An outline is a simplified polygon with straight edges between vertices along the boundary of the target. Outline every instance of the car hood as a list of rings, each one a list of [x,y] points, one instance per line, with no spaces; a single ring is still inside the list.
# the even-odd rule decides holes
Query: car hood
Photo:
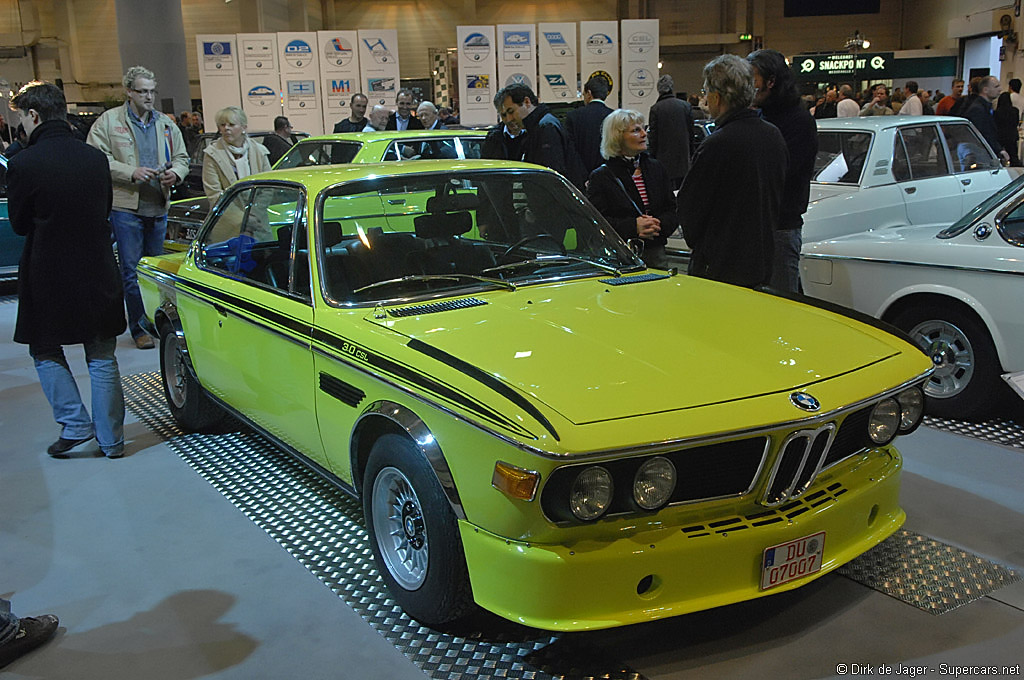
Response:
[[[900,352],[904,347],[895,337],[817,308],[742,288],[682,276],[644,283],[614,286],[594,280],[529,287],[478,296],[488,304],[454,311],[382,320],[371,314],[365,318],[433,348],[431,355],[457,370],[465,362],[541,402],[576,424],[691,408],[791,390],[863,368]]]

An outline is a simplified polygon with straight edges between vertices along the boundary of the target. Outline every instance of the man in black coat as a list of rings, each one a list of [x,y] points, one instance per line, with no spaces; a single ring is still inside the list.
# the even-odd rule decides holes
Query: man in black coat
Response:
[[[993,102],[997,100],[1001,90],[999,79],[994,76],[984,76],[978,84],[978,95],[964,110],[964,117],[971,121],[995,153],[1004,161],[1009,161],[1009,154],[1000,144],[993,116]]]
[[[102,152],[75,139],[66,119],[66,103],[62,92],[53,84],[34,82],[25,85],[11,101],[29,136],[28,147],[9,162],[7,179],[10,219],[14,232],[27,237],[19,266],[18,292],[19,300],[14,341],[28,345],[45,394],[62,429],[60,436],[47,450],[52,457],[66,457],[68,450],[95,437],[103,453],[112,458],[124,455],[124,401],[115,353],[116,337],[127,329],[121,279],[112,251],[111,227],[107,219],[112,206],[112,187],[108,161]],[[90,377],[92,417],[84,405],[61,346],[70,344],[84,344]]]
[[[357,132],[362,132],[368,123],[366,116],[365,116],[368,104],[368,99],[366,95],[362,93],[356,93],[351,97],[350,104],[350,116],[335,124],[333,131],[334,133]]]
[[[422,122],[412,115],[413,95],[412,91],[406,89],[402,89],[397,92],[396,101],[397,111],[390,114],[384,130],[395,130],[399,131],[424,129]]]
[[[551,168],[563,175],[578,187],[583,188],[586,178],[580,159],[571,149],[568,135],[556,117],[551,113],[546,105],[538,103],[536,96],[528,85],[517,83],[505,87],[498,92],[494,100],[502,120],[510,129],[517,127],[525,129],[526,135],[523,145],[523,161]]]
[[[674,91],[674,79],[669,75],[662,75],[657,82],[658,100],[650,109],[649,132],[649,151],[664,166],[673,184],[674,189],[680,186],[690,167],[691,143],[693,136],[693,118],[691,105],[675,96]]]
[[[265,136],[262,142],[269,152],[268,161],[272,167],[283,155],[289,151],[296,141],[292,133],[292,127],[287,117],[281,116],[277,116],[274,120],[274,129],[273,133]]]
[[[761,110],[763,118],[777,127],[785,140],[788,158],[782,202],[774,235],[774,258],[771,285],[775,289],[793,293],[800,292],[799,259],[802,242],[802,216],[807,209],[818,143],[816,122],[802,103],[793,73],[782,54],[776,50],[764,49],[752,53],[746,58],[753,68],[756,92],[754,102]]]
[[[685,239],[692,250],[689,274],[741,286],[754,287],[768,284],[772,274],[773,233],[779,217],[788,160],[785,141],[777,128],[762,119],[750,107],[754,94],[752,67],[743,59],[727,53],[706,64],[703,72],[709,113],[715,118],[716,130],[702,142],[677,197],[678,215]]]
[[[608,79],[600,75],[594,75],[584,85],[584,106],[569,113],[565,120],[565,128],[569,135],[573,148],[581,160],[587,176],[604,162],[600,152],[602,137],[602,123],[612,111],[604,102],[610,91]]]

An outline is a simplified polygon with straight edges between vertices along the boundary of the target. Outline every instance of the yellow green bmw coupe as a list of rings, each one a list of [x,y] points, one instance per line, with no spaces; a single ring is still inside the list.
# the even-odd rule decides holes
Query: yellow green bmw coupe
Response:
[[[892,534],[906,518],[897,501],[902,460],[891,441],[919,425],[930,362],[917,347],[880,326],[795,300],[647,268],[587,201],[558,175],[535,166],[496,161],[423,161],[274,171],[235,184],[214,208],[187,252],[142,260],[139,275],[148,314],[160,332],[162,373],[169,408],[182,428],[202,431],[230,411],[362,499],[368,533],[380,572],[399,605],[422,623],[439,626],[464,617],[477,606],[532,627],[564,631],[605,628],[673,616],[797,588],[851,560]]]

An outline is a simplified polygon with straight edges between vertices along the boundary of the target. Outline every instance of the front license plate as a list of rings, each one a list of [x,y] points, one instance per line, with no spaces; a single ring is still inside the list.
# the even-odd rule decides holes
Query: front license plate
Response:
[[[821,567],[826,532],[819,533],[767,548],[763,552],[761,583],[761,590],[766,590],[819,571]]]

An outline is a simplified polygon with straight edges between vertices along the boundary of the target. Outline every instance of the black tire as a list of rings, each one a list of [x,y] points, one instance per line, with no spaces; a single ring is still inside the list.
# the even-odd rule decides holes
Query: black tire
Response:
[[[891,322],[906,332],[919,344],[932,359],[935,370],[932,377],[925,385],[927,413],[938,417],[958,419],[977,418],[989,414],[994,407],[1001,393],[1000,366],[993,342],[986,328],[973,317],[952,306],[944,308],[934,304],[901,311]]]
[[[213,402],[192,374],[185,363],[185,359],[177,345],[176,335],[172,327],[165,325],[160,331],[160,364],[163,387],[169,409],[174,419],[180,427],[187,431],[203,432],[216,429],[226,421],[228,415],[220,406]]]
[[[475,611],[463,549],[455,515],[428,462],[407,437],[395,434],[385,434],[373,444],[365,470],[362,500],[366,525],[377,566],[391,594],[406,613],[424,625],[435,627],[457,623]]]

